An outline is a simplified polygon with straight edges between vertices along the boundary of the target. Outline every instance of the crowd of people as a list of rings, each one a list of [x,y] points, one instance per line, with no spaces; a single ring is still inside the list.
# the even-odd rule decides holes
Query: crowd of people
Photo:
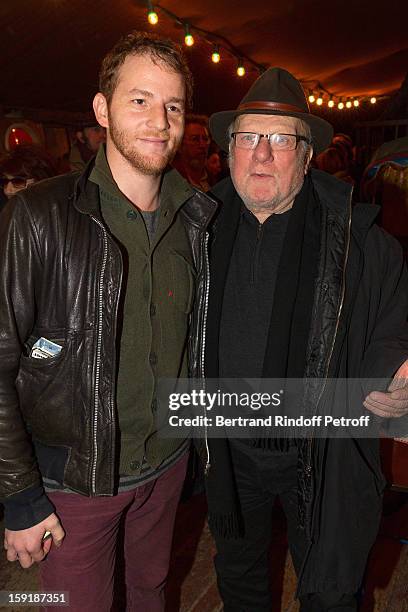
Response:
[[[282,68],[269,68],[253,84],[236,108],[206,117],[188,114],[192,96],[192,74],[178,45],[145,32],[133,32],[120,40],[102,61],[93,108],[97,124],[82,125],[71,153],[72,172],[57,176],[49,158],[38,148],[17,147],[0,162],[0,172],[8,201],[0,216],[0,493],[5,512],[5,547],[7,559],[26,568],[38,562],[42,592],[69,592],[71,611],[109,612],[113,605],[115,560],[121,546],[125,564],[127,611],[163,612],[174,522],[192,448],[189,435],[170,436],[158,391],[160,380],[232,381],[306,380],[294,403],[296,415],[311,417],[332,404],[329,380],[371,379],[371,385],[361,387],[357,408],[374,426],[374,435],[339,435],[335,427],[320,437],[314,429],[303,437],[293,431],[249,430],[250,436],[212,435],[209,425],[194,440],[195,452],[202,462],[211,531],[216,544],[215,569],[225,612],[271,612],[270,570],[273,503],[278,496],[287,517],[289,547],[297,575],[300,612],[356,612],[367,559],[378,532],[384,484],[379,455],[379,434],[408,436],[408,275],[399,243],[375,224],[376,207],[351,202],[352,185],[359,181],[351,139],[311,112],[299,80]],[[292,408],[288,399],[279,407],[283,415]]]

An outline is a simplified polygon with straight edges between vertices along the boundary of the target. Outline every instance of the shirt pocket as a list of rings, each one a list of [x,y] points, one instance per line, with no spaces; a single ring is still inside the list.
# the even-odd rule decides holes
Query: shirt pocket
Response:
[[[169,290],[173,299],[176,308],[185,314],[190,314],[194,303],[196,280],[196,272],[194,266],[185,255],[178,251],[173,250],[171,253],[171,282],[172,286]]]

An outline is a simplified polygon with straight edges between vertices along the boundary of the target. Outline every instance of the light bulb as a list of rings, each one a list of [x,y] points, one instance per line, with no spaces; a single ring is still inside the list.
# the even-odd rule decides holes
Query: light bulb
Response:
[[[213,63],[219,63],[221,58],[218,49],[214,49],[213,53],[212,54],[212,58],[211,58]]]
[[[334,102],[331,98],[328,103],[328,107],[331,108],[335,107],[334,106]]]
[[[352,106],[352,103],[349,99],[346,103],[346,106],[349,110]]]
[[[338,103],[338,109],[342,110],[344,108],[344,104],[342,101]]]
[[[245,74],[245,69],[243,65],[241,63],[237,68],[237,74],[239,77],[243,77]]]
[[[150,11],[148,14],[148,20],[151,25],[156,25],[158,22],[158,16],[156,12],[154,11]]]
[[[359,105],[359,100],[355,99],[353,102],[354,107],[358,107]]]
[[[151,0],[148,0],[147,4],[148,10],[148,22],[152,25],[156,25],[158,22],[158,16],[154,8]]]
[[[376,97],[372,96],[370,100],[371,104],[375,104],[377,100]]]
[[[308,99],[310,103],[314,103],[315,101],[315,96],[312,94],[310,94]]]
[[[190,47],[194,45],[194,38],[191,34],[189,29],[189,25],[187,24],[186,23],[184,27],[185,31],[185,42],[186,46]]]

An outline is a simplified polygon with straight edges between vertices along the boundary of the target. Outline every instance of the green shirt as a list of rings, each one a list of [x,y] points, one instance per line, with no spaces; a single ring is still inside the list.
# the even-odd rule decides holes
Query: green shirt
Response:
[[[190,243],[179,214],[180,207],[195,193],[175,169],[165,173],[162,182],[160,194],[160,207],[156,230],[151,242],[141,213],[119,189],[113,178],[106,158],[105,149],[101,146],[89,179],[99,185],[101,214],[109,231],[121,250],[123,262],[123,276],[118,318],[118,332],[119,352],[116,399],[120,433],[120,475],[139,474],[144,455],[151,467],[157,467],[184,442],[179,439],[161,439],[157,434],[154,417],[156,380],[161,377],[170,378],[187,377],[187,347],[188,321],[194,297],[195,273]]]

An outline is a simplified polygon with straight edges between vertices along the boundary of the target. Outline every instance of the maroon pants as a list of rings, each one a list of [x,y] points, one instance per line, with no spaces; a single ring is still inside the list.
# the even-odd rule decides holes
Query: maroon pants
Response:
[[[39,564],[42,591],[69,591],[69,612],[110,612],[112,604],[116,548],[120,521],[124,519],[124,548],[127,610],[134,612],[164,612],[164,588],[168,570],[175,516],[186,470],[188,454],[186,454],[177,463],[158,478],[129,492],[120,493],[113,497],[102,497],[90,498],[79,495],[59,492],[48,494],[67,534],[60,549],[52,547],[46,559]],[[56,608],[43,608],[50,611]]]

